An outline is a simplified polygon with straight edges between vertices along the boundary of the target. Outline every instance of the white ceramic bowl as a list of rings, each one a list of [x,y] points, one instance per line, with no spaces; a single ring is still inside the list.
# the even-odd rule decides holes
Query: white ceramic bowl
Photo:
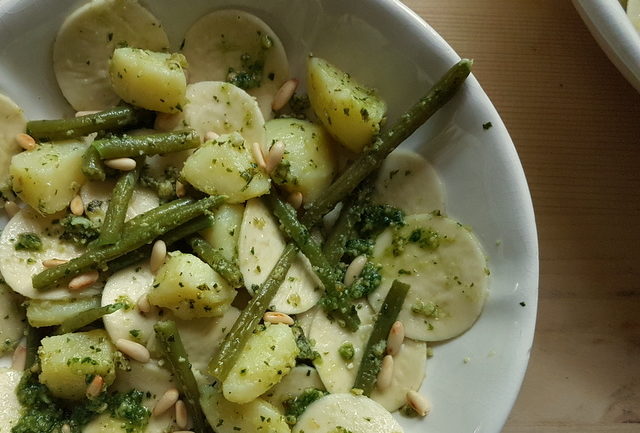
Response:
[[[517,396],[528,361],[533,337],[537,303],[538,261],[537,238],[532,204],[523,171],[514,146],[498,114],[475,78],[470,77],[456,98],[410,138],[405,145],[415,148],[432,160],[445,184],[449,214],[472,227],[484,244],[492,273],[491,293],[483,313],[473,328],[459,338],[434,346],[434,357],[428,361],[426,380],[421,391],[432,401],[432,413],[425,419],[400,419],[407,432],[453,433],[468,432],[496,433],[500,431]],[[424,94],[435,80],[460,58],[430,26],[398,1],[382,0],[353,1],[335,0],[217,0],[190,0],[189,5],[171,0],[154,0],[145,2],[165,25],[174,47],[178,47],[186,28],[207,11],[228,6],[245,9],[259,15],[279,34],[289,54],[293,74],[301,77],[304,59],[310,51],[327,58],[365,83],[377,88],[389,105],[389,117],[391,121]],[[29,118],[52,118],[71,114],[56,85],[51,66],[51,49],[55,34],[65,16],[81,2],[70,0],[43,3],[35,0],[0,0],[0,92],[7,94],[21,105]],[[492,122],[493,128],[482,129],[485,122]]]
[[[630,21],[618,0],[573,0],[573,4],[589,30],[604,52],[628,81],[640,92],[640,35]]]

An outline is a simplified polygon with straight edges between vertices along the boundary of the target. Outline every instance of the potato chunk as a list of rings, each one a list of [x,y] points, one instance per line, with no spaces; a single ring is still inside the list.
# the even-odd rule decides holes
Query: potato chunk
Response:
[[[79,141],[67,141],[55,143],[43,143],[34,150],[19,153],[11,159],[10,175],[13,188],[20,198],[42,214],[53,214],[67,207],[86,179],[81,170],[82,156],[88,145]]]
[[[189,183],[199,190],[211,195],[220,194],[228,196],[227,203],[241,203],[251,198],[267,194],[270,188],[270,181],[264,172],[259,169],[254,161],[249,147],[250,143],[246,142],[238,132],[227,135],[221,135],[218,139],[206,142],[186,160],[181,174]]]
[[[186,65],[186,60],[182,54],[155,52],[136,48],[124,47],[115,50],[110,61],[109,70],[110,79],[115,93],[125,101],[140,107],[166,113],[172,113],[181,112],[186,100],[186,79],[183,69]]]
[[[346,147],[354,152],[360,152],[380,130],[380,124],[385,116],[386,104],[373,90],[364,87],[358,83],[348,74],[340,70],[326,61],[317,57],[310,57],[308,61],[308,95],[313,109],[332,136]]]
[[[115,351],[104,330],[93,330],[95,331],[72,333],[49,337],[42,339],[39,354],[41,365],[40,382],[47,386],[54,396],[66,399],[76,400],[84,398],[88,382],[94,375],[100,375],[104,380],[105,385],[108,386],[114,382],[116,373],[114,359]]]
[[[151,291],[148,296],[150,303],[154,305],[171,309],[178,318],[185,319],[221,316],[226,312],[235,296],[236,292],[221,276],[208,265],[194,255],[175,252],[170,254],[158,272]]]
[[[284,324],[268,325],[264,330],[253,334],[249,339],[236,362],[222,385],[224,397],[231,402],[240,403],[248,403],[261,395],[281,380],[295,365],[295,359],[299,351],[296,340],[290,327]]]
[[[315,201],[331,183],[338,169],[333,149],[334,143],[330,136],[322,127],[304,120],[283,118],[272,120],[266,123],[267,141],[271,146],[277,141],[281,141],[285,146],[285,152],[282,160],[271,176],[273,181],[288,192],[300,192],[305,203]]]

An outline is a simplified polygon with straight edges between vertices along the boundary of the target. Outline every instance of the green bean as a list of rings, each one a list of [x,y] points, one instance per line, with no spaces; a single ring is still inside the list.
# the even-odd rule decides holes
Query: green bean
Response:
[[[345,201],[338,218],[332,230],[323,246],[323,252],[330,263],[335,266],[338,264],[345,252],[347,241],[355,236],[355,226],[360,219],[360,208],[357,197],[352,193]]]
[[[236,263],[226,259],[221,253],[205,240],[196,234],[187,239],[188,244],[190,245],[196,255],[208,264],[218,273],[231,285],[235,288],[243,287],[243,280],[241,272]]]
[[[192,220],[168,232],[164,235],[160,237],[165,243],[168,246],[180,240],[212,226],[214,220],[212,216],[208,215],[203,215]],[[149,259],[153,245],[145,245],[141,247],[109,262],[108,267],[110,271],[114,272],[145,260]]]
[[[156,323],[154,326],[155,333],[164,357],[176,379],[178,387],[183,395],[185,404],[190,415],[193,421],[193,431],[196,433],[203,433],[208,430],[208,424],[203,414],[200,404],[200,395],[197,383],[189,362],[187,353],[184,347],[178,330],[175,322],[168,320],[164,320]]]
[[[93,308],[81,312],[74,316],[67,319],[61,323],[55,332],[56,335],[60,335],[76,331],[76,330],[92,323],[106,315],[110,314],[125,307],[125,304],[121,303],[114,303],[106,306]]]
[[[381,308],[377,315],[377,319],[374,325],[363,354],[362,360],[355,379],[354,388],[363,390],[364,395],[369,396],[372,391],[380,369],[380,363],[386,349],[386,342],[393,323],[395,322],[404,302],[410,286],[397,280],[394,280]]]
[[[113,131],[120,131],[126,128],[132,128],[142,126],[150,126],[153,122],[154,116],[153,112],[129,106],[119,106],[93,114],[69,119],[43,120],[29,121],[27,124],[27,133],[37,140],[42,141],[60,140],[89,135],[94,132]]]
[[[126,223],[123,229],[124,235],[116,244],[88,251],[82,255],[56,267],[47,269],[32,277],[33,287],[37,290],[46,290],[60,280],[76,276],[91,269],[105,268],[108,261],[124,255],[151,242],[156,238],[167,232],[220,205],[226,198],[222,196],[211,196],[192,203],[188,202],[180,206],[174,207],[173,203],[169,203],[135,217]]]
[[[319,199],[309,205],[301,220],[307,227],[311,227],[318,223],[322,216],[331,210],[362,182],[366,177],[378,168],[387,155],[407,138],[452,98],[470,73],[473,61],[467,59],[463,59],[456,64],[431,88],[429,92],[397,120],[395,124],[375,139],[374,143],[361,154],[355,162],[344,171],[322,195]]]
[[[294,244],[288,243],[278,261],[261,287],[255,291],[254,296],[249,302],[246,308],[242,311],[229,332],[222,341],[217,352],[213,356],[208,365],[208,374],[221,381],[225,380],[229,372],[237,360],[246,343],[267,310],[274,296],[283,282],[290,267],[297,256],[297,249]]]
[[[89,179],[93,180],[104,181],[106,177],[105,169],[99,154],[93,146],[89,146],[83,155],[82,160],[82,164],[81,168],[84,175]]]
[[[141,171],[141,164],[138,164],[136,169],[122,174],[113,189],[111,197],[100,231],[100,236],[91,246],[95,247],[115,244],[121,237],[128,207]]]
[[[102,159],[108,159],[124,157],[137,157],[143,155],[151,156],[152,155],[170,153],[194,148],[200,146],[200,139],[197,133],[192,130],[179,131],[138,136],[132,136],[112,137],[95,141],[91,144],[98,152]]]

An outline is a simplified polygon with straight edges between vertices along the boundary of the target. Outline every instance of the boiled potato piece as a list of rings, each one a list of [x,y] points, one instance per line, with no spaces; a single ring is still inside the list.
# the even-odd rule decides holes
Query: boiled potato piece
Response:
[[[14,349],[17,344],[24,335],[25,325],[26,320],[24,311],[20,306],[20,299],[7,285],[0,281],[0,355]]]
[[[26,314],[29,324],[34,327],[43,327],[59,325],[66,320],[71,318],[84,311],[101,306],[99,297],[84,297],[82,298],[70,298],[53,300],[41,299],[33,299],[28,301],[26,310]]]
[[[282,160],[271,175],[272,180],[279,186],[290,193],[299,192],[303,195],[303,203],[313,202],[320,197],[331,183],[337,172],[338,167],[334,152],[334,143],[330,136],[323,128],[308,121],[290,118],[282,118],[268,121],[265,125],[267,136],[267,143],[271,146],[278,141],[284,144],[285,150]]]
[[[54,396],[66,399],[77,400],[84,398],[87,386],[87,378],[99,374],[104,380],[105,386],[109,386],[114,382],[116,374],[114,359],[115,351],[105,331],[101,330],[93,330],[95,331],[71,333],[43,338],[38,352],[41,366],[40,382],[47,386]]]
[[[280,40],[270,27],[259,18],[245,11],[226,9],[213,12],[202,17],[191,26],[185,35],[183,51],[190,65],[190,83],[213,80],[218,81],[229,81],[244,88],[256,98],[265,119],[271,118],[272,113],[271,106],[276,92],[288,78],[289,68],[286,53]]]
[[[237,256],[237,247],[244,210],[245,208],[243,204],[229,204],[225,203],[214,210],[214,218],[215,222],[213,226],[201,232],[202,237],[215,248],[217,248],[227,260],[236,260]]]
[[[22,109],[9,98],[0,93],[0,205],[5,200],[4,191],[9,192],[9,170],[11,158],[22,151],[16,140],[17,134],[26,132],[26,120]]]
[[[22,377],[22,372],[6,368],[0,368],[0,395],[2,395],[2,406],[0,409],[0,433],[10,433],[12,428],[17,422],[21,415],[22,407],[17,398],[16,391]]]
[[[293,398],[301,394],[305,390],[309,388],[324,390],[324,386],[315,368],[306,365],[302,364],[295,367],[276,385],[264,394],[261,397],[276,407],[282,412],[284,412],[284,407],[282,403],[286,400]]]
[[[186,60],[183,55],[175,53],[162,53],[127,47],[116,48],[110,61],[109,76],[115,93],[127,102],[146,109],[167,113],[174,113],[181,112],[186,101],[186,78],[183,70],[186,66]]]
[[[402,433],[403,429],[388,411],[374,401],[364,396],[359,396],[349,393],[338,393],[325,396],[311,404],[307,408],[299,418],[292,431],[294,433]]]
[[[121,98],[114,92],[109,79],[109,59],[116,47],[126,46],[161,51],[167,49],[169,45],[168,40],[161,23],[146,9],[135,0],[93,0],[80,7],[65,19],[56,37],[53,52],[53,67],[58,84],[64,96],[75,110],[102,110],[116,105]]]
[[[232,402],[241,404],[251,402],[281,380],[295,364],[295,358],[299,352],[294,334],[289,326],[282,324],[269,325],[263,330],[252,334],[243,349],[238,359],[223,382],[222,386],[224,397]]]
[[[349,75],[321,58],[315,57],[310,57],[307,63],[307,69],[308,93],[312,108],[325,127],[334,138],[350,150],[357,153],[361,151],[363,147],[371,143],[373,138],[379,131],[386,112],[386,103],[371,89],[366,88],[359,84]]]
[[[197,189],[211,195],[226,195],[229,203],[241,203],[251,198],[267,194],[270,189],[270,181],[264,172],[259,169],[253,159],[248,143],[237,132],[228,135],[224,135],[203,145],[187,159],[182,170],[182,177]]]
[[[119,419],[113,417],[108,413],[103,413],[93,419],[82,428],[82,433],[127,433],[128,431],[125,424]]]
[[[407,337],[423,341],[439,341],[457,336],[472,326],[482,310],[488,290],[488,272],[486,259],[479,242],[469,229],[457,222],[444,216],[429,214],[420,214],[407,217],[404,226],[396,229],[387,229],[377,238],[373,255],[373,261],[381,264],[382,281],[379,287],[369,295],[369,300],[374,309],[379,310],[394,278],[411,285],[398,319],[404,323]]]
[[[66,208],[77,193],[86,179],[81,169],[82,157],[88,145],[83,142],[70,140],[56,143],[43,143],[33,150],[19,153],[12,158],[9,170],[13,189],[19,197],[33,208],[43,214],[53,214]]]
[[[149,302],[153,305],[168,308],[179,318],[186,319],[221,316],[229,307],[236,294],[235,290],[215,271],[211,267],[195,256],[178,252],[169,253],[165,262],[158,271],[152,289],[148,295]]]
[[[259,397],[246,404],[239,404],[231,402],[224,398],[220,386],[216,385],[205,385],[200,388],[202,409],[210,425],[214,427],[217,433],[259,432],[264,433],[290,433],[290,429],[283,416],[274,406]]]

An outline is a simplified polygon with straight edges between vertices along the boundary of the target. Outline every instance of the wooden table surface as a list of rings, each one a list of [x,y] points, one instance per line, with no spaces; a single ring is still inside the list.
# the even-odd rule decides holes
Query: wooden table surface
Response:
[[[534,347],[525,381],[504,433],[636,433],[640,430],[640,97],[603,54],[568,0],[404,0],[407,4],[441,34],[461,56],[475,58],[474,73],[504,119],[522,161],[533,199],[540,242],[540,276],[539,309]]]

